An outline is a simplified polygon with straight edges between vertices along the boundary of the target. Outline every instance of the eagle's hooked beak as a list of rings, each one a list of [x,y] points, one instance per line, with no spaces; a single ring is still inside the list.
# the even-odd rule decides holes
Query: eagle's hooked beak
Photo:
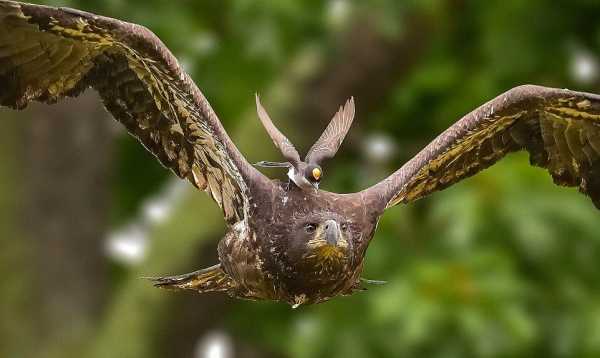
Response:
[[[332,246],[337,246],[337,244],[341,237],[341,233],[340,228],[336,221],[334,220],[326,220],[324,223],[325,235],[325,239],[328,244]]]

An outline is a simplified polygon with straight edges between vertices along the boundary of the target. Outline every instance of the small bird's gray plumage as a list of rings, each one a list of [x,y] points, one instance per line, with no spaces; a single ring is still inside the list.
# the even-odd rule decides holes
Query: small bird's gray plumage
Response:
[[[257,163],[256,166],[269,167],[283,167],[288,169],[287,176],[296,186],[304,190],[318,189],[319,184],[322,178],[323,171],[320,165],[324,160],[334,157],[343,141],[353,122],[355,111],[354,98],[352,97],[342,106],[338,110],[322,134],[309,150],[304,161],[300,161],[300,155],[288,138],[279,131],[273,123],[270,117],[260,102],[258,95],[256,95],[256,105],[259,118],[275,145],[281,152],[287,162],[272,162],[262,161]]]
[[[434,140],[412,159],[390,176],[369,188],[357,193],[339,194],[294,185],[290,187],[267,178],[246,161],[230,139],[207,101],[173,56],[154,34],[140,26],[71,9],[40,6],[0,0],[0,105],[20,109],[32,101],[53,103],[67,96],[76,96],[89,87],[98,91],[108,111],[166,167],[210,195],[222,210],[228,228],[218,247],[219,264],[190,274],[154,278],[158,287],[206,292],[224,292],[234,297],[283,301],[293,306],[320,302],[360,290],[365,280],[361,280],[364,256],[380,218],[386,209],[400,203],[408,203],[454,184],[492,165],[509,153],[521,150],[529,151],[531,164],[546,168],[558,185],[578,187],[600,209],[600,95],[528,85],[513,88],[466,115]],[[336,153],[354,118],[354,103],[352,98],[342,107],[303,161],[291,143],[275,127],[257,98],[258,115],[269,134],[288,162],[284,166],[291,167],[305,178],[321,179],[320,162]]]
[[[323,160],[333,158],[337,152],[350,128],[353,122],[355,114],[355,106],[354,99],[352,96],[336,113],[331,121],[322,134],[309,150],[305,158],[305,162],[308,163],[320,164]]]

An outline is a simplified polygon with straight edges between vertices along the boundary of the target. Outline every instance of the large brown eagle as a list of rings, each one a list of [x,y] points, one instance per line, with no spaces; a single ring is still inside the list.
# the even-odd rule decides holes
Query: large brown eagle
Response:
[[[383,211],[400,203],[408,203],[449,186],[490,166],[510,152],[525,150],[530,153],[531,164],[546,168],[558,185],[577,187],[600,208],[600,95],[528,85],[514,88],[469,113],[440,135],[411,160],[383,181],[358,193],[338,194],[315,189],[323,173],[318,162],[335,154],[352,121],[354,105],[352,100],[344,105],[303,162],[291,144],[274,126],[257,99],[259,117],[287,160],[292,185],[270,180],[247,162],[230,139],[206,99],[160,40],[145,27],[70,9],[47,7],[0,0],[0,105],[21,109],[33,100],[52,103],[66,96],[76,96],[89,87],[97,90],[109,112],[165,166],[211,196],[221,209],[227,223],[227,232],[218,247],[219,264],[190,274],[154,279],[157,286],[209,292],[225,292],[234,297],[283,301],[293,305],[316,303],[360,289],[364,255]]]

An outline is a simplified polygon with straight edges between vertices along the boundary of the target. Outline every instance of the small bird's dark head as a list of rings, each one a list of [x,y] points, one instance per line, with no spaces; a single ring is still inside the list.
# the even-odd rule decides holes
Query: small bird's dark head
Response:
[[[318,189],[321,179],[323,175],[323,171],[321,167],[319,165],[315,164],[307,164],[304,170],[304,176],[315,189]]]

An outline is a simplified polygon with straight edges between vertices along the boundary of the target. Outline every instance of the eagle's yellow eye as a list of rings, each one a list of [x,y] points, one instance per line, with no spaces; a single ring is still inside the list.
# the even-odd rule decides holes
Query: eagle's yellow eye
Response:
[[[322,174],[321,170],[319,168],[315,168],[312,170],[312,174],[314,178],[314,179],[319,180]]]

